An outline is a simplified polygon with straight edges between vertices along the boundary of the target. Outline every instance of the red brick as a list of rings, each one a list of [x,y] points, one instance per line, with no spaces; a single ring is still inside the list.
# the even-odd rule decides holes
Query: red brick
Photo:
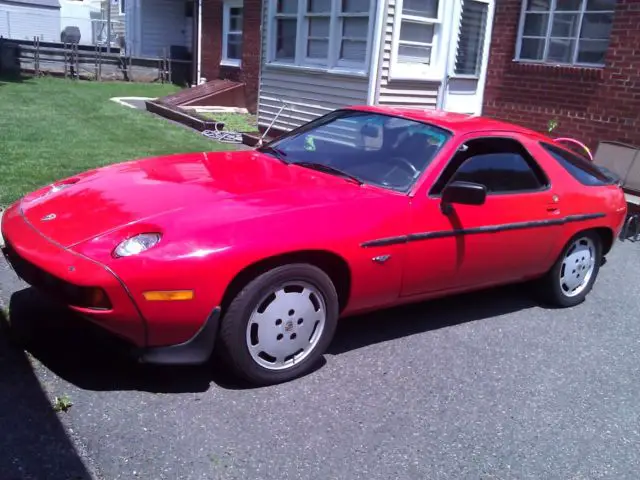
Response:
[[[548,120],[557,119],[559,124],[553,135],[575,136],[594,149],[601,140],[615,140],[640,145],[640,80],[640,0],[618,0],[609,50],[606,56],[604,68],[586,68],[529,64],[513,61],[520,16],[521,0],[497,0],[484,101],[484,114],[523,125],[546,133]]]
[[[255,113],[257,105],[260,62],[261,40],[262,0],[243,0],[243,40],[242,61],[240,67],[231,67],[220,65],[222,54],[222,30],[223,0],[203,0],[202,9],[202,75],[209,80],[220,78],[236,80],[245,83],[245,97],[249,111]]]

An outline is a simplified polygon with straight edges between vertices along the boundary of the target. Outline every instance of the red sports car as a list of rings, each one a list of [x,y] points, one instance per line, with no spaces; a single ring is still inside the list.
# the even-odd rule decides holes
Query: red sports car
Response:
[[[354,107],[331,112],[255,150],[218,153],[192,153],[127,162],[83,173],[27,195],[6,211],[2,223],[6,257],[23,280],[49,293],[96,324],[129,341],[141,362],[164,364],[193,364],[206,362],[215,347],[235,373],[254,384],[270,384],[289,380],[309,371],[331,342],[339,317],[506,283],[530,281],[546,300],[564,308],[581,303],[593,286],[604,256],[612,247],[626,218],[626,200],[615,179],[551,139],[521,127],[479,117],[414,109]]]

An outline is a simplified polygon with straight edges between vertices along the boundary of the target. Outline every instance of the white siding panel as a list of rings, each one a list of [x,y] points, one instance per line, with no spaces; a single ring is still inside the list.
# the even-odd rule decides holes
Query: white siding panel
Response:
[[[384,39],[383,53],[380,60],[381,64],[378,96],[376,103],[380,105],[421,107],[430,108],[436,108],[439,85],[437,82],[423,81],[401,81],[390,78],[391,59],[392,53],[393,33],[396,10],[396,0],[388,0],[388,7]]]
[[[4,37],[19,40],[32,40],[35,36],[39,37],[41,41],[48,42],[60,42],[61,25],[60,8],[49,8],[33,5],[29,6],[9,4],[0,1],[0,35]]]
[[[185,28],[185,5],[183,1],[179,0],[141,0],[141,55],[155,57],[161,54],[163,48],[167,48],[167,53],[170,46],[174,45],[187,46],[187,36]]]
[[[341,107],[357,104],[365,104],[368,85],[366,78],[354,78],[325,74],[300,73],[292,71],[276,71],[267,67],[263,69],[260,88],[259,119],[259,124],[269,124],[284,102],[288,105],[281,117],[287,116],[292,119],[301,120],[295,126],[324,114]]]
[[[259,111],[259,124],[267,125],[272,121],[284,102],[288,105],[280,116],[279,120],[287,119],[287,130],[338,108],[356,104],[366,104],[368,84],[367,78],[360,78],[323,74],[299,72],[292,70],[276,69],[267,65],[263,68],[260,86]]]
[[[262,126],[270,125],[285,101],[286,106],[274,124],[274,128],[287,131],[341,107],[367,103],[368,78],[312,72],[306,72],[301,69],[283,69],[266,64],[269,32],[268,7],[269,2],[265,0],[263,4],[263,20],[262,53],[258,109],[258,123]]]

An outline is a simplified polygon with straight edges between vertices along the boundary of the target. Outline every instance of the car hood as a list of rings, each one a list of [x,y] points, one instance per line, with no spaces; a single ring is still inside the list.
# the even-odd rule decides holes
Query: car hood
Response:
[[[236,152],[183,154],[141,160],[113,165],[84,173],[28,195],[21,201],[21,210],[26,219],[45,236],[67,248],[125,226],[141,222],[147,225],[158,225],[159,217],[170,212],[180,212],[186,216],[191,212],[198,212],[201,219],[202,210],[211,210],[207,220],[219,224],[287,210],[342,203],[351,199],[383,195],[384,191],[371,187],[359,186],[342,178],[287,164],[255,151]]]

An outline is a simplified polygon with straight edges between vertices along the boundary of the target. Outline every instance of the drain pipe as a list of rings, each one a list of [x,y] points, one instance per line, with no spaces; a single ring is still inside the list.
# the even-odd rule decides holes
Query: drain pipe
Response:
[[[375,105],[377,98],[377,90],[379,83],[381,68],[381,64],[380,60],[384,46],[384,36],[383,31],[385,28],[385,22],[387,17],[388,5],[388,0],[385,1],[379,0],[377,7],[374,26],[373,43],[373,47],[370,62],[368,89],[367,101],[367,105]]]
[[[455,32],[455,41],[448,42],[446,50],[444,64],[445,64],[444,73],[441,79],[438,91],[438,96],[436,100],[436,110],[444,110],[446,107],[446,101],[445,99],[451,78],[452,68],[452,61],[455,65],[455,59],[451,59],[452,53],[457,53],[460,32],[459,28],[462,13],[463,3],[458,2],[453,4],[453,8],[449,9],[448,28],[448,32],[443,35],[444,38],[451,37]],[[447,19],[444,20],[446,25]]]
[[[197,0],[198,8],[197,14],[198,18],[197,27],[197,59],[196,72],[195,85],[199,85],[201,80],[202,74],[201,70],[202,54],[201,55],[202,49],[202,0]]]

